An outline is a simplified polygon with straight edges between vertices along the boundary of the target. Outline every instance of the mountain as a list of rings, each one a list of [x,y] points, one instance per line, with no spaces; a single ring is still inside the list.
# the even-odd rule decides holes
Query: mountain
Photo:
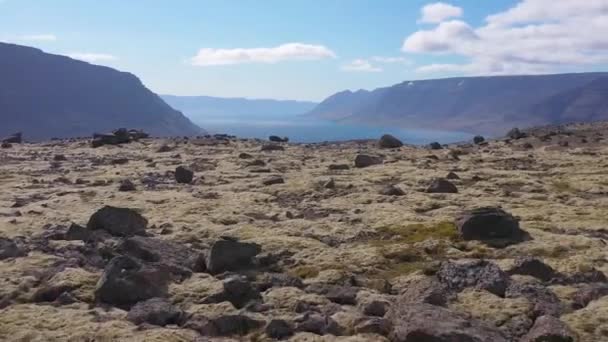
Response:
[[[204,96],[184,96],[162,95],[161,97],[170,105],[182,111],[191,119],[195,122],[211,118],[235,118],[257,120],[255,119],[284,118],[287,116],[294,116],[306,113],[313,109],[318,103],[303,101],[278,100],[235,98],[224,98]]]
[[[576,121],[608,120],[608,73],[581,73],[573,74],[519,76],[469,77],[414,81],[408,81],[389,87],[376,89],[372,91],[340,92],[328,98],[307,114],[315,117],[350,122],[374,123],[384,125],[395,125],[411,128],[428,128],[476,133],[499,134],[514,126],[522,126],[554,124]]]
[[[106,132],[120,127],[140,129],[157,136],[197,135],[204,132],[179,112],[170,107],[158,96],[145,87],[136,76],[107,67],[94,65],[62,56],[49,54],[34,48],[4,43],[0,43],[0,136],[4,136],[13,132],[22,131],[27,139],[39,140],[54,137],[90,136],[93,132]]]

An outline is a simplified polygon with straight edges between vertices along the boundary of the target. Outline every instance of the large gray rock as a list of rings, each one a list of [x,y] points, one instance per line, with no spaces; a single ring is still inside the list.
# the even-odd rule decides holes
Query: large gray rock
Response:
[[[7,238],[0,237],[0,260],[5,260],[3,259],[25,256],[27,253],[27,251],[12,240]]]
[[[436,277],[424,277],[409,284],[400,295],[400,301],[403,303],[425,303],[440,306],[446,306],[449,298],[449,291],[446,285],[442,284]]]
[[[436,275],[440,282],[444,284],[451,290],[460,291],[466,288],[474,288],[487,291],[499,296],[504,297],[507,288],[510,282],[509,276],[493,263],[483,260],[475,260],[463,262],[443,262]]]
[[[252,243],[246,243],[229,240],[219,240],[212,245],[207,258],[207,270],[213,274],[221,273],[227,271],[236,271],[251,267],[253,265],[254,257],[261,252],[261,248],[258,244]]]
[[[577,340],[576,335],[570,330],[568,326],[556,317],[548,316],[543,316],[538,318],[532,328],[521,340],[521,342],[573,342]]]
[[[532,310],[527,314],[532,318],[548,315],[559,317],[563,311],[563,306],[560,300],[554,292],[549,288],[541,284],[517,281],[511,281],[505,293],[505,298],[515,298],[522,297],[527,299],[532,305]]]
[[[189,184],[192,182],[194,174],[193,171],[190,170],[182,166],[178,166],[175,171],[175,172],[174,176],[177,183],[185,184]]]
[[[104,230],[115,236],[127,236],[140,235],[144,234],[147,227],[148,221],[136,211],[126,208],[121,208],[109,206],[105,206],[91,216],[87,224],[87,228],[93,230]]]
[[[497,329],[486,325],[481,322],[441,307],[427,304],[396,303],[388,314],[388,318],[391,322],[393,327],[389,337],[391,341],[399,342],[507,342],[507,338]]]
[[[183,312],[174,306],[166,298],[154,298],[138,303],[131,308],[126,318],[133,323],[138,325],[144,323],[160,326],[163,326],[171,324],[179,324],[183,317]]]
[[[111,260],[106,267],[99,281],[95,290],[95,297],[97,301],[121,307],[130,307],[138,302],[157,297],[166,297],[168,288],[168,277],[165,271],[152,267],[146,265],[132,258],[124,256],[119,256]]]

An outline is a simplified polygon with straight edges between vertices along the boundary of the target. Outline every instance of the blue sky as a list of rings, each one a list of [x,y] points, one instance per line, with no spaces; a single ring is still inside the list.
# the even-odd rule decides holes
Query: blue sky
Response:
[[[165,94],[320,100],[340,90],[386,86],[406,80],[466,75],[505,74],[600,70],[605,68],[608,42],[596,32],[608,32],[608,0],[477,0],[447,1],[439,5],[432,1],[410,0],[240,0],[127,0],[0,0],[0,40],[38,47],[48,52],[68,55],[134,73],[153,91]]]

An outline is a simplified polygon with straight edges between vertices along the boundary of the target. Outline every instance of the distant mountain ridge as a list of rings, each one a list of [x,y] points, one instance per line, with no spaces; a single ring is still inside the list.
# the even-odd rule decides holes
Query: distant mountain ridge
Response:
[[[318,103],[306,101],[283,100],[261,99],[233,98],[228,98],[205,96],[188,96],[160,95],[164,100],[173,107],[183,112],[194,121],[220,117],[256,119],[272,117],[277,117],[294,116],[306,113],[313,109]]]
[[[396,125],[409,128],[428,128],[476,133],[500,134],[510,127],[555,124],[577,121],[587,121],[608,120],[608,73],[590,73],[546,75],[477,77],[466,77],[402,82],[393,86],[376,89],[372,91],[361,90],[356,92],[346,91],[332,95],[307,114],[315,117],[350,122],[371,123],[385,125]]]
[[[158,96],[145,87],[137,77],[129,73],[117,71],[109,67],[94,65],[64,56],[49,54],[34,48],[0,42],[0,137],[21,130],[26,138],[37,140],[58,137],[90,136],[93,132],[106,132],[120,127],[141,129],[155,136],[178,136],[203,134],[204,131],[166,103]]]

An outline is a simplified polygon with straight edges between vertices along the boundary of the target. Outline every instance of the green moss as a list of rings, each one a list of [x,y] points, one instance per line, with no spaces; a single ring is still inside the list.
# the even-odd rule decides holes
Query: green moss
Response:
[[[458,240],[458,233],[455,224],[451,222],[441,222],[439,223],[426,225],[422,224],[396,225],[381,227],[377,229],[380,233],[387,235],[390,238],[398,237],[396,242],[409,243],[415,243],[427,240],[428,239],[442,239],[454,241]]]
[[[390,264],[388,268],[379,272],[379,277],[388,280],[401,276],[405,276],[413,273],[419,271],[425,270],[429,262],[407,262],[405,263],[398,263]]]
[[[290,273],[295,276],[299,277],[303,279],[312,278],[316,277],[319,273],[321,271],[317,268],[311,266],[307,266],[303,265],[305,266],[299,266],[293,269]]]

